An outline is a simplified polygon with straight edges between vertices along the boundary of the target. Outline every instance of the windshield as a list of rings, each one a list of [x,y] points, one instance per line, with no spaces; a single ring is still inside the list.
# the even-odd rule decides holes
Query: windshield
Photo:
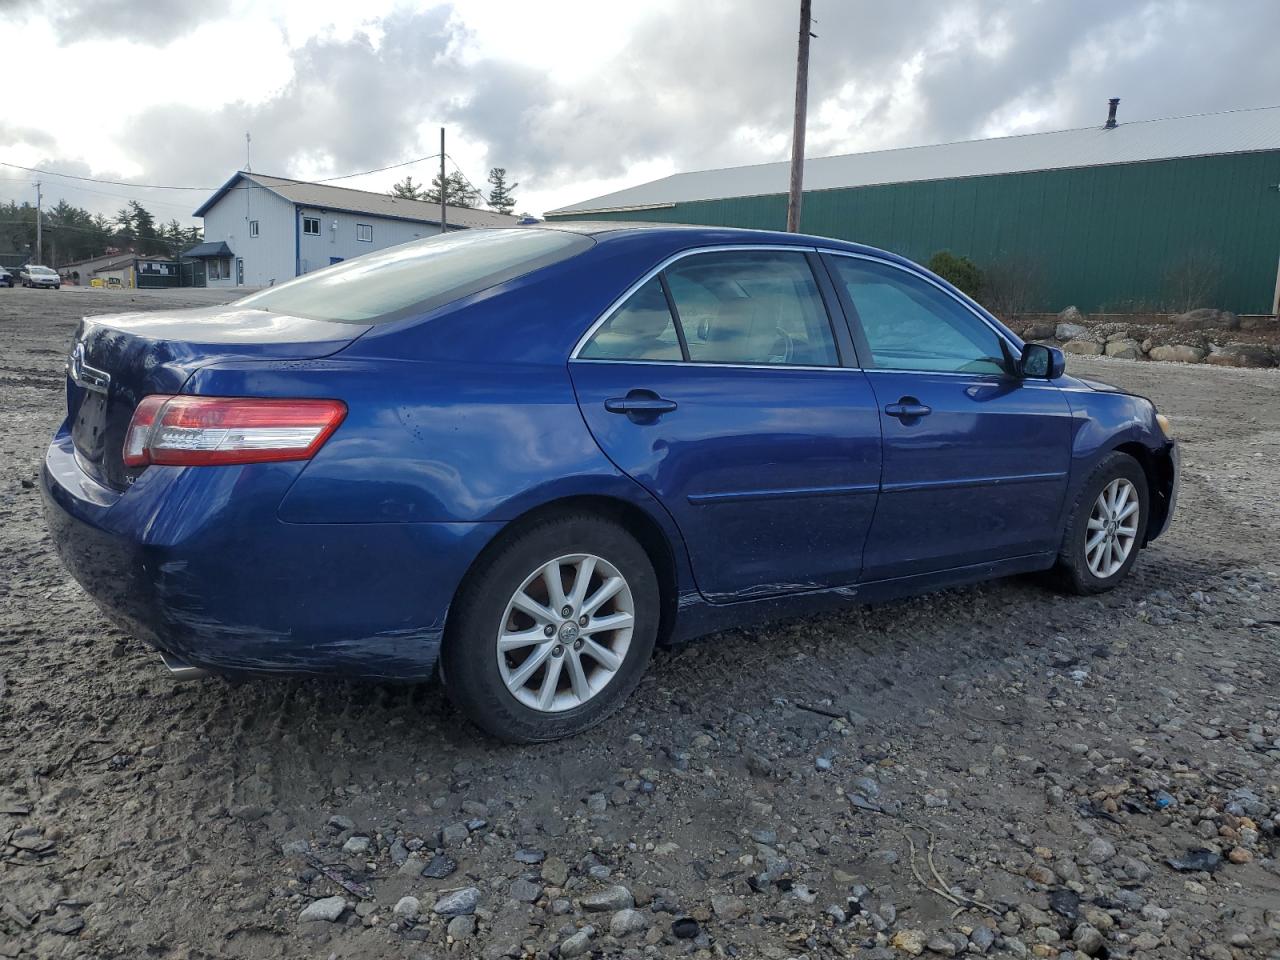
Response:
[[[239,303],[247,307],[341,322],[383,322],[435,307],[578,254],[594,245],[589,237],[561,231],[531,228],[507,228],[488,230],[467,230],[415,241],[352,259],[244,298]]]
[[[29,268],[29,272],[34,275],[56,275],[52,269],[41,266],[33,266]]]

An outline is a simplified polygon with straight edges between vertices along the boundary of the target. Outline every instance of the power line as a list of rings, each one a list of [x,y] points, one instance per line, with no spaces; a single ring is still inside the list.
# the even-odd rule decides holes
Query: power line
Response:
[[[449,161],[453,163],[455,169],[472,190],[477,194],[480,201],[493,212],[500,212],[490,204],[487,198],[483,193],[467,176],[455,159],[450,155],[446,155]]]
[[[0,165],[48,176],[53,176],[87,182],[150,189],[189,190],[215,190],[217,187],[204,187],[149,184],[80,176],[61,173],[39,168],[34,168],[0,160]]]
[[[366,171],[311,181],[312,182],[322,183],[362,176],[411,165],[429,160],[433,160],[439,157],[439,153],[430,155]]]
[[[62,191],[87,194],[127,201],[137,197],[121,193],[107,192],[76,184],[63,184],[57,188]],[[157,200],[153,198],[147,198],[146,205],[149,207],[162,206],[174,209],[182,209],[189,212],[191,208],[190,203],[181,203]],[[26,181],[18,179],[0,178],[0,188],[11,183],[35,183],[35,180]]]
[[[185,186],[124,181],[67,174],[26,166],[5,161],[0,161],[0,165],[33,173],[85,182],[132,187],[138,189],[197,191],[205,192],[219,190],[220,186]],[[364,176],[412,165],[439,157],[438,153],[376,168],[327,178],[322,178],[307,182],[324,183]]]

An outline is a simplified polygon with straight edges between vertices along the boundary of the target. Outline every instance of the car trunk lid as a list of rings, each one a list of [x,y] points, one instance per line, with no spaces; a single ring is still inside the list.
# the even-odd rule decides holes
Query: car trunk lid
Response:
[[[122,455],[124,437],[137,404],[147,395],[179,393],[192,373],[200,367],[227,360],[307,360],[328,356],[342,349],[370,328],[366,325],[317,320],[230,305],[212,308],[123,314],[83,319],[67,364],[67,406],[73,442],[80,467],[96,481],[117,490],[125,490],[136,474],[125,466]]]

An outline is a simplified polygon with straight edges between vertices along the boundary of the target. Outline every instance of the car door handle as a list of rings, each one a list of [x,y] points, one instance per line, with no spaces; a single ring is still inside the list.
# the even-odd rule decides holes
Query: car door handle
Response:
[[[639,422],[650,421],[666,413],[674,412],[678,406],[676,402],[662,397],[651,391],[645,390],[632,390],[625,397],[605,399],[604,408],[611,413],[624,414],[634,421]]]
[[[896,403],[887,404],[884,411],[890,416],[903,420],[914,419],[926,416],[932,412],[930,407],[921,403],[913,397],[903,397]]]

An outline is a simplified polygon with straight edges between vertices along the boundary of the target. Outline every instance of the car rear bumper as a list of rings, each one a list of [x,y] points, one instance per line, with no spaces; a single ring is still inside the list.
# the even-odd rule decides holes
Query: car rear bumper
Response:
[[[247,672],[329,674],[378,679],[421,680],[432,674],[443,635],[447,610],[463,573],[501,524],[441,523],[284,524],[274,510],[301,468],[300,464],[266,464],[240,467],[150,468],[123,494],[98,485],[76,463],[70,437],[64,429],[50,445],[41,474],[46,518],[56,549],[69,571],[110,618],[139,638],[187,665],[224,673]]]

